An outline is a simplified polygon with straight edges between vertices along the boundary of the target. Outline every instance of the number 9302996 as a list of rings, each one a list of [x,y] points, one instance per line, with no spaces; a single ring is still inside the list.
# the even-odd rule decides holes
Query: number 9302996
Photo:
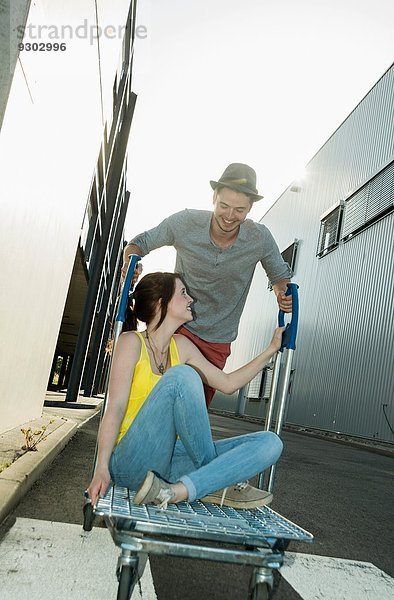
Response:
[[[58,51],[66,51],[66,43],[64,42],[60,43],[56,42],[53,43],[49,42],[46,43],[42,42],[38,43],[34,42],[34,43],[27,42],[25,43],[19,43],[18,46],[19,51],[31,51],[35,52]]]

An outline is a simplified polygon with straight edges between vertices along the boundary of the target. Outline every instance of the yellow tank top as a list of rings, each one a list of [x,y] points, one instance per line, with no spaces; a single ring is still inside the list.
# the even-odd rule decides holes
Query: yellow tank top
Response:
[[[137,415],[147,397],[159,380],[162,377],[152,372],[148,353],[144,338],[141,333],[135,332],[141,340],[141,349],[139,359],[135,367],[127,406],[125,414],[121,424],[118,436],[116,442],[117,445],[129,428]],[[169,347],[170,353],[170,365],[174,366],[180,363],[179,353],[174,339],[172,336]]]

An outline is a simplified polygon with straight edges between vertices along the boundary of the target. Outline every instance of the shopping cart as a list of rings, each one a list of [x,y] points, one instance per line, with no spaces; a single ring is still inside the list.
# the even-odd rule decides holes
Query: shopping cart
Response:
[[[136,491],[112,484],[94,508],[85,492],[84,519],[84,531],[91,531],[94,515],[103,517],[116,545],[121,549],[116,570],[119,586],[116,600],[130,600],[136,582],[142,575],[148,555],[160,555],[200,559],[251,566],[253,570],[247,597],[251,600],[267,600],[273,596],[273,572],[282,566],[286,548],[291,540],[297,541],[312,542],[314,536],[268,507],[249,509],[239,509],[198,501],[169,504],[165,511],[152,505],[137,505],[132,502]],[[283,336],[282,346],[275,359],[273,381],[265,426],[268,431],[275,420],[275,432],[280,434],[286,409],[287,393],[290,378],[292,354],[295,350],[298,316],[298,301],[297,284],[290,283],[285,294],[292,295],[293,309],[291,321],[286,327]],[[114,347],[121,331],[132,286],[133,273],[140,257],[133,255],[122,290],[114,332]],[[272,466],[268,472],[259,476],[258,485],[272,491],[275,471]],[[284,326],[284,313],[279,310],[279,325]],[[282,354],[286,356],[284,370],[281,366]],[[278,403],[276,397],[279,387],[281,391]],[[107,392],[102,406],[105,412]]]

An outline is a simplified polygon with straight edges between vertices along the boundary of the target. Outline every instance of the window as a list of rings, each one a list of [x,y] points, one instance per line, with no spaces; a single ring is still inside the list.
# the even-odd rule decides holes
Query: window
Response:
[[[96,179],[94,176],[92,183],[92,185],[88,202],[84,217],[83,225],[81,234],[80,245],[83,248],[86,262],[89,262],[94,237],[95,233],[98,213],[97,202],[97,198]]]
[[[287,262],[292,271],[294,276],[297,250],[299,244],[299,240],[295,238],[294,242],[283,251],[282,250],[281,255],[285,262]],[[267,288],[271,291],[274,289],[269,281]]]
[[[103,209],[103,203],[102,199],[105,182],[104,176],[105,168],[103,154],[104,156],[103,149],[103,144],[101,144],[100,149],[98,160],[96,166],[97,179],[98,187],[98,194],[99,204],[102,211]],[[104,200],[105,202],[105,197]],[[105,206],[104,209],[105,211]]]
[[[259,401],[260,399],[260,394],[259,396],[263,372],[261,370],[249,384],[247,392],[247,397],[248,399],[253,401],[254,400]]]
[[[342,234],[342,239],[345,241],[383,217],[393,210],[394,206],[394,160],[360,188],[347,199],[345,203],[344,216],[344,222]]]
[[[116,73],[114,81],[113,90],[113,112],[115,112],[115,109],[117,105],[117,101],[118,83],[118,74]]]
[[[249,384],[246,396],[249,401],[254,402],[258,402],[262,400],[269,400],[271,390],[273,373],[273,360],[271,359],[270,363],[266,365],[263,369]]]
[[[329,252],[338,246],[343,210],[343,203],[341,202],[322,216],[321,219],[319,237],[316,255],[320,258],[324,256]]]
[[[295,239],[293,243],[282,252],[281,255],[285,262],[287,262],[289,265],[294,274],[295,270],[295,266],[298,244],[299,246],[299,240]]]

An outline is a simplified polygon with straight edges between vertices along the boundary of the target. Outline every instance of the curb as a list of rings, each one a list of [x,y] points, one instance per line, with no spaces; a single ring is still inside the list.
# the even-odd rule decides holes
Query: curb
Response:
[[[26,493],[63,449],[74,435],[81,424],[75,421],[69,420],[55,430],[46,438],[45,442],[38,444],[38,452],[28,452],[19,458],[0,474],[0,523],[4,520],[9,513],[14,509]]]

